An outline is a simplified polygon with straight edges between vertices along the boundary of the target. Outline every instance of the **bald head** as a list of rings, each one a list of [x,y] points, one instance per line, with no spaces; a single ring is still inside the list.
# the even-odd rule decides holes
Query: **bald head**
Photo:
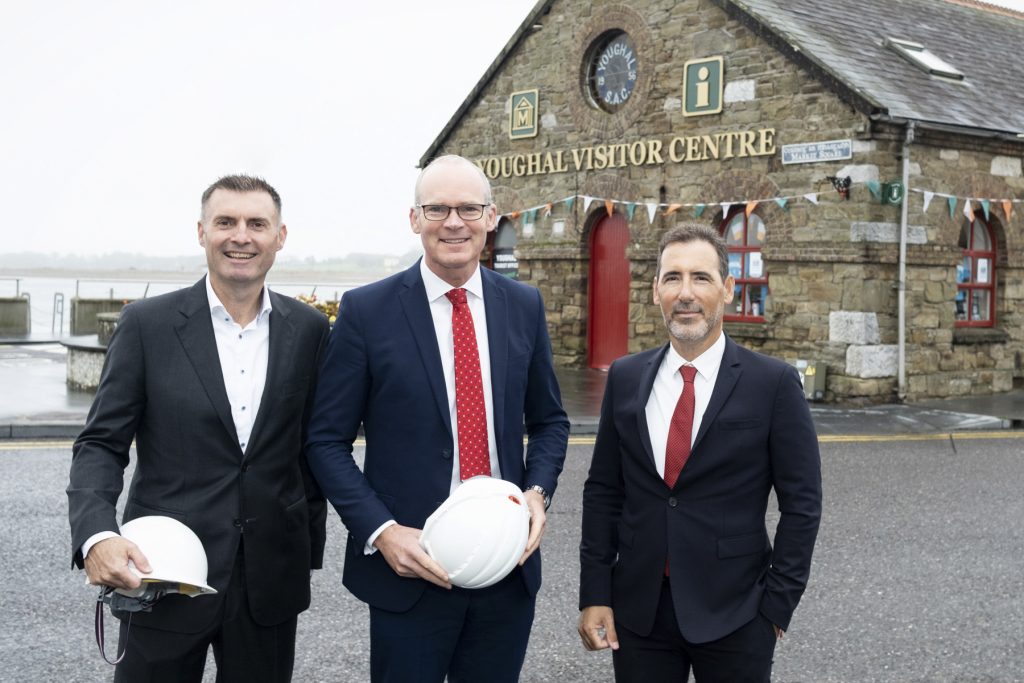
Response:
[[[492,194],[489,180],[480,168],[467,159],[457,155],[449,154],[436,158],[421,170],[415,185],[414,202],[418,206],[421,202],[421,187],[426,176],[433,174],[437,169],[461,165],[472,169],[479,179],[484,202],[488,204],[492,203]]]

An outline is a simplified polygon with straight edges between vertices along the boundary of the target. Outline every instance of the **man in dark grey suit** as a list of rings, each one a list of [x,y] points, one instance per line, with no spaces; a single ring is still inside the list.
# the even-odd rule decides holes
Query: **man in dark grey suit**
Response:
[[[129,560],[144,572],[150,565],[137,546],[119,535],[114,511],[133,439],[137,450],[135,472],[125,505],[124,521],[147,515],[163,515],[182,521],[200,537],[208,558],[208,582],[218,594],[193,598],[175,594],[163,597],[149,613],[134,613],[128,630],[123,614],[119,647],[127,651],[115,674],[115,681],[201,681],[209,645],[213,646],[220,681],[287,681],[291,679],[297,617],[310,603],[310,569],[322,566],[326,506],[309,473],[301,450],[315,385],[317,362],[328,332],[327,318],[307,305],[269,291],[264,280],[286,238],[279,194],[261,178],[227,175],[204,192],[197,236],[207,255],[208,275],[190,288],[130,304],[123,311],[109,347],[99,387],[85,427],[75,442],[68,489],[73,561],[85,569],[91,584],[134,589],[141,582],[128,568]]]

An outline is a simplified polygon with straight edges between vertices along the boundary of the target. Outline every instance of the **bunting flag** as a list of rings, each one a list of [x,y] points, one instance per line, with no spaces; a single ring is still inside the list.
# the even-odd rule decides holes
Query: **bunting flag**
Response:
[[[972,221],[974,220],[974,212],[971,203],[971,201],[968,197],[965,202],[963,213],[967,220]]]
[[[587,210],[594,199],[594,197],[583,195],[584,202],[583,207],[584,214]]]
[[[954,217],[957,201],[957,197],[947,197],[948,208],[950,219]]]
[[[520,211],[514,211],[509,214],[510,218],[514,221],[519,218],[522,212]]]
[[[706,205],[701,203],[695,205],[694,210],[694,218],[700,218],[705,210]]]
[[[646,203],[646,206],[649,218],[649,224],[653,223],[656,212],[659,205],[656,203]]]
[[[748,219],[756,208],[759,202],[755,200],[746,202],[745,215]]]
[[[788,211],[787,205],[788,203],[788,198],[781,197],[774,199],[775,203],[782,209]]]
[[[636,202],[629,202],[626,206],[626,211],[628,220],[632,220],[635,212],[636,206]]]
[[[524,217],[524,223],[528,223],[533,224],[536,222],[536,216],[539,208],[534,208],[525,212]]]
[[[724,218],[728,215],[731,205],[732,207],[732,202],[721,202],[720,205],[722,209],[722,217]]]
[[[609,217],[613,216],[614,207],[614,203],[612,200],[606,199],[604,203],[605,208]]]
[[[1008,222],[1012,220],[1013,206],[1011,201],[1007,200],[1003,200],[1002,205],[1004,213]]]
[[[868,180],[866,184],[873,198],[880,201],[881,199],[881,183],[876,180]]]
[[[668,208],[664,211],[664,215],[667,216],[672,214],[679,210],[684,204],[679,203],[675,203],[668,206]]]
[[[573,207],[574,202],[576,197],[574,196],[566,199],[565,202],[567,209],[567,211],[571,212]]]
[[[926,213],[931,202],[934,196],[934,192],[929,192],[925,191],[924,194],[924,200],[922,212]]]
[[[546,204],[545,203],[543,216],[545,217],[549,217],[551,215],[552,209],[553,204],[550,202]]]
[[[980,202],[982,207],[986,222],[990,221],[989,220],[990,212],[990,200],[986,199],[982,199]]]
[[[817,193],[808,193],[803,195],[803,197],[813,204],[818,206],[818,198]]]

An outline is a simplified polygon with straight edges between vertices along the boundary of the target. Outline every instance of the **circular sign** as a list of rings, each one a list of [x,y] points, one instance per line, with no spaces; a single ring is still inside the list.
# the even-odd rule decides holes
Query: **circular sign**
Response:
[[[633,92],[638,80],[638,64],[635,46],[629,35],[623,31],[611,31],[601,36],[595,43],[590,53],[587,71],[590,97],[597,106],[606,111],[613,112],[617,111],[626,104]]]

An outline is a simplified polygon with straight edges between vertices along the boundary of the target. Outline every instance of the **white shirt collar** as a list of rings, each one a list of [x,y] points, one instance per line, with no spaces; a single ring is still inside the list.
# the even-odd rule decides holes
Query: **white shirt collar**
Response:
[[[219,309],[226,313],[226,309],[212,287],[208,274],[205,278],[205,283],[211,315],[217,314]],[[255,320],[259,321],[272,310],[272,306],[268,288],[264,285],[261,294],[261,308]]]
[[[428,302],[432,302],[447,294],[453,287],[443,280],[427,267],[425,260],[421,258],[420,263],[420,271],[426,291]],[[464,290],[483,300],[482,278],[478,264],[472,275],[466,283],[461,286]]]
[[[670,343],[668,349],[665,360],[665,366],[671,368],[675,373],[681,365],[689,364],[695,367],[702,378],[709,379],[716,376],[724,355],[725,343],[725,334],[721,332],[715,342],[704,352],[692,361],[688,361],[679,354]]]

